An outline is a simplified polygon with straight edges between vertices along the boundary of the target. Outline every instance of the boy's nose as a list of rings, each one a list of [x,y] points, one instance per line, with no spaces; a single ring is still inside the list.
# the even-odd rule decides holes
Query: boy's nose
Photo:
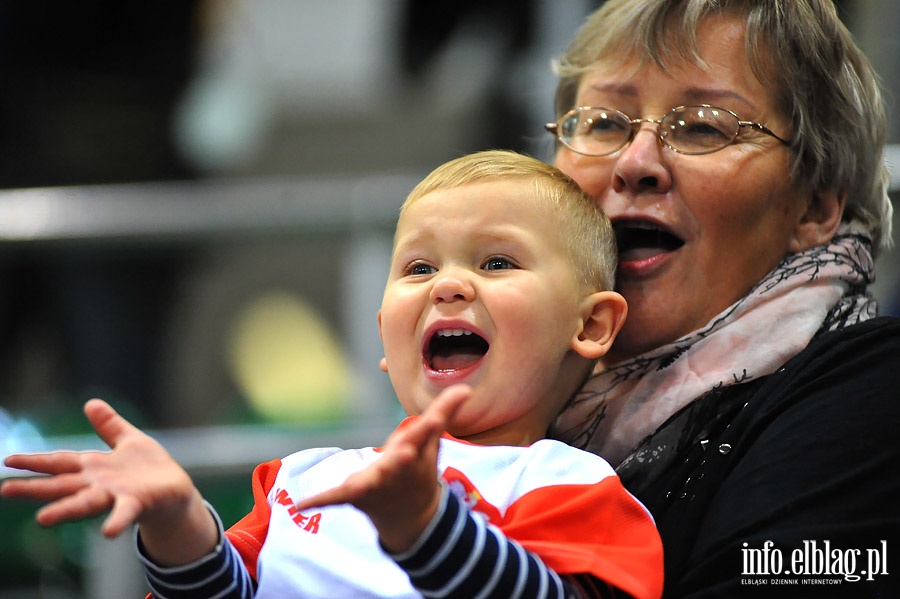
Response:
[[[469,278],[461,269],[455,268],[451,268],[438,273],[434,279],[430,296],[433,303],[447,303],[459,301],[471,301],[474,297],[474,288]]]

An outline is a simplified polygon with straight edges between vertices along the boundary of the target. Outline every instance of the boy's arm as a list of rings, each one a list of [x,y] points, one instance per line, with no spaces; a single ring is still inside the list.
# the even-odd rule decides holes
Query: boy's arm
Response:
[[[438,511],[423,535],[410,550],[401,554],[387,553],[409,576],[414,587],[427,596],[439,596],[449,599],[479,597],[518,597],[522,599],[628,599],[633,597],[591,574],[561,575],[548,566],[534,553],[523,548],[521,544],[505,535],[503,531],[471,513],[460,500],[445,488]]]
[[[225,533],[220,520],[211,506],[207,506],[210,512],[215,518],[220,540],[213,552],[190,564],[172,567],[162,567],[147,557],[141,539],[137,536],[138,556],[145,570],[146,576],[151,592],[147,599],[155,597],[180,597],[228,599],[250,599],[255,596],[257,584],[242,563],[242,557]]]
[[[148,556],[162,566],[175,566],[190,563],[214,550],[218,541],[217,525],[189,476],[159,443],[132,425],[105,402],[95,399],[85,404],[85,414],[98,435],[113,450],[109,452],[56,452],[40,454],[13,454],[3,461],[8,466],[50,476],[5,481],[0,490],[1,495],[50,502],[38,512],[36,518],[43,526],[52,526],[64,521],[79,520],[110,512],[101,529],[106,537],[116,537],[132,523],[137,523]]]

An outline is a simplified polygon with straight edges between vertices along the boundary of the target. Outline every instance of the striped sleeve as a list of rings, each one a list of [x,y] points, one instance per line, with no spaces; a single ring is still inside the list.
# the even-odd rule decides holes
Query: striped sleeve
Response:
[[[571,584],[545,565],[536,555],[527,551],[497,528],[471,513],[444,485],[439,510],[415,545],[406,552],[399,554],[386,553],[407,573],[414,587],[427,599],[494,599],[574,599],[582,596],[583,584]]]
[[[137,535],[138,552],[151,592],[149,597],[156,599],[250,599],[255,595],[256,584],[245,567],[241,558],[234,546],[226,536],[220,519],[214,510],[207,504],[217,524],[219,541],[213,552],[196,561],[186,565],[173,567],[161,567],[152,562],[146,555],[139,535]]]

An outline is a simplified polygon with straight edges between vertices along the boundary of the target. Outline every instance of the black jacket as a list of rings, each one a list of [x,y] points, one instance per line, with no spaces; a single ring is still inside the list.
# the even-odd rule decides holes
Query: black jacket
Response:
[[[900,318],[879,318],[815,338],[807,348],[770,376],[715,390],[678,412],[635,450],[618,469],[624,485],[649,508],[659,527],[665,550],[666,598],[733,597],[900,597]]]

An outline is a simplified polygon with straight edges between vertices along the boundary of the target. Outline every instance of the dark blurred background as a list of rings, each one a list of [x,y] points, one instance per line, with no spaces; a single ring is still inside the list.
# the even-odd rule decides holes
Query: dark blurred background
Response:
[[[377,369],[380,348],[375,325],[396,209],[416,179],[439,163],[466,151],[506,146],[549,159],[552,142],[541,127],[552,115],[553,79],[549,60],[560,53],[580,21],[600,1],[504,0],[437,3],[394,0],[186,0],[181,2],[139,3],[87,0],[76,3],[0,0],[0,402],[0,453],[91,442],[79,410],[88,397],[104,396],[138,424],[159,432],[177,456],[193,468],[226,520],[240,516],[249,506],[248,468],[260,460],[339,437],[350,444],[377,443],[399,415],[385,377]],[[99,542],[93,522],[42,532],[31,521],[33,505],[0,503],[0,594],[4,597],[116,597],[134,587],[129,546]],[[892,144],[899,142],[900,8],[897,3],[843,0],[840,12],[884,78],[891,108]],[[877,295],[885,313],[900,313],[900,267],[893,251],[880,260]],[[891,156],[896,190],[900,157],[896,145]]]
[[[214,180],[292,181],[405,173],[412,177],[459,153],[489,146],[533,150],[537,139],[550,147],[539,125],[550,112],[550,46],[566,37],[593,2],[572,2],[566,12],[531,2],[461,0],[451,6],[417,2],[344,0],[340,2],[183,2],[136,6],[105,0],[68,4],[41,1],[0,3],[0,153],[0,189],[66,187],[67,199],[58,199],[59,189],[46,192],[40,204],[29,196],[15,204],[14,223],[34,223],[24,240],[9,226],[0,259],[0,333],[6,341],[0,351],[0,406],[11,412],[50,412],[54,422],[42,423],[54,433],[81,426],[77,413],[84,398],[95,395],[125,402],[149,425],[180,426],[222,420],[214,410],[192,418],[160,396],[178,384],[166,362],[173,353],[175,311],[206,311],[185,303],[206,301],[192,285],[202,277],[234,281],[258,271],[258,264],[299,258],[284,239],[267,254],[268,234],[236,235],[241,226],[174,225],[149,221],[138,235],[126,223],[143,215],[134,205],[163,211],[159,189],[137,183],[181,182],[166,194],[185,198],[171,209],[201,211],[192,182]],[[276,206],[261,185],[257,193],[243,200],[278,219]],[[260,255],[241,272],[220,264],[223,253]],[[62,206],[76,212],[52,228],[41,228],[41,216]],[[295,279],[315,277],[315,287],[328,287],[327,277],[300,267]],[[318,309],[334,312],[337,289],[319,299]],[[194,384],[220,394],[229,382],[208,380]],[[206,208],[214,218],[236,220],[215,202]],[[346,238],[338,232],[318,245],[341,245]],[[227,365],[212,375],[228,378]],[[396,189],[398,202],[407,189]]]

